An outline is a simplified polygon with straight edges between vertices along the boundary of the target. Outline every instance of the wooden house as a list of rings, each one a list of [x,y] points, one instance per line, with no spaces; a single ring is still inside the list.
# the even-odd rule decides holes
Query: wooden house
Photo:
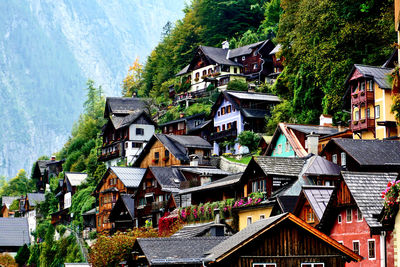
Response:
[[[393,234],[391,231],[387,231],[380,221],[379,216],[383,210],[384,204],[380,194],[386,189],[388,181],[393,181],[398,177],[398,173],[360,172],[342,172],[341,182],[333,193],[317,228],[342,244],[352,249],[363,257],[361,265],[353,263],[345,266],[394,266],[394,251]]]
[[[271,94],[237,91],[231,91],[227,90],[222,92],[212,107],[210,116],[213,120],[214,129],[209,139],[213,144],[213,154],[221,154],[227,152],[232,152],[238,154],[249,152],[245,148],[241,147],[236,140],[239,134],[244,131],[249,130],[258,133],[264,132],[265,122],[265,117],[270,115],[270,113],[274,106],[280,102],[280,99],[276,96]],[[236,141],[234,147],[221,147],[224,140],[232,140]]]
[[[134,218],[135,208],[134,203],[133,194],[121,194],[111,212],[109,218],[110,222],[113,224],[112,233],[117,231],[124,232],[135,227],[135,223]]]
[[[110,231],[113,227],[113,223],[109,221],[109,216],[115,204],[122,193],[127,194],[133,194],[137,190],[146,170],[141,168],[119,167],[109,167],[104,175],[97,185],[94,194],[96,198],[96,204],[97,208],[96,212],[96,220],[97,232]]]
[[[69,223],[71,220],[69,212],[69,208],[71,207],[72,201],[72,197],[76,192],[78,187],[86,180],[88,176],[86,173],[72,172],[64,172],[64,179],[58,183],[61,187],[56,195],[56,199],[57,197],[59,202],[59,207],[58,211],[52,214],[52,218],[51,223],[54,225],[61,223]]]
[[[210,133],[208,125],[212,125],[210,120],[205,120],[205,113],[201,113],[197,114],[191,116],[183,117],[183,113],[179,119],[178,119],[161,124],[159,126],[161,129],[163,134],[184,135],[196,135],[201,137],[207,139]]]
[[[181,165],[210,165],[211,148],[212,147],[209,142],[198,136],[180,135],[175,135],[155,134],[150,140],[134,164],[134,166],[145,168],[149,166],[157,166],[161,167]]]
[[[52,155],[51,160],[39,160],[35,162],[33,169],[32,177],[35,181],[36,183],[37,191],[41,193],[44,193],[46,189],[49,185],[50,180],[49,179],[53,177],[57,177],[62,170],[62,165],[64,162],[64,160],[58,160],[53,156]]]
[[[209,250],[205,259],[206,266],[252,266],[256,267],[275,266],[329,267],[338,266],[345,266],[346,262],[359,262],[363,258],[350,249],[340,244],[333,239],[312,227],[295,216],[289,213],[283,214],[264,219],[251,224],[246,228],[225,240]]]
[[[32,216],[36,216],[36,209],[35,211],[36,206],[44,201],[45,201],[45,194],[43,193],[27,193],[27,195],[20,198],[19,209],[20,214],[27,217]],[[30,213],[33,212],[34,214]]]
[[[270,143],[265,153],[266,156],[281,157],[305,157],[310,153],[317,154],[319,153],[318,148],[319,139],[325,136],[337,134],[339,132],[338,128],[332,126],[316,125],[307,125],[283,123],[279,123]]]
[[[382,139],[398,136],[398,129],[394,115],[389,108],[392,106],[392,87],[387,77],[394,69],[381,67],[355,64],[347,78],[345,86],[347,86],[346,97],[350,98],[351,112],[351,120],[350,127],[353,132],[355,139]]]
[[[28,225],[28,219],[24,217],[23,218],[0,218],[0,253],[6,252],[11,253],[17,253],[20,247],[21,247],[25,244],[30,245],[30,233]]]
[[[147,168],[143,178],[140,183],[137,191],[134,195],[135,209],[135,214],[136,226],[144,226],[146,221],[152,222],[153,227],[157,227],[158,221],[164,214],[168,207],[167,206],[168,201],[174,193],[176,196],[179,191],[180,184],[186,180],[179,170],[178,168],[166,167],[152,167]],[[174,203],[175,207],[174,208],[179,207],[179,203]],[[174,199],[178,201],[178,198]]]
[[[107,120],[107,122],[103,127],[101,135],[103,139],[103,144],[99,151],[98,160],[105,162],[107,166],[116,166],[119,161],[126,160],[127,165],[133,163],[137,158],[155,131],[155,123],[148,114],[148,104],[147,100],[139,98],[111,97],[107,97],[106,102],[104,116]]]
[[[279,75],[283,70],[283,63],[285,60],[285,58],[284,57],[280,55],[281,49],[281,45],[279,44],[278,43],[275,47],[269,54],[272,58],[272,63],[273,71],[267,77],[267,79],[268,83],[273,84],[276,80]]]
[[[400,168],[400,141],[380,140],[371,140],[349,139],[331,139],[322,151],[320,155],[347,170],[352,171],[373,171],[371,172],[382,171],[386,172],[389,171],[399,172]]]
[[[318,225],[325,211],[332,194],[335,188],[334,186],[323,186],[319,185],[317,186],[313,185],[313,186],[308,185],[302,187],[302,191],[297,201],[293,214],[309,224],[314,227]]]
[[[1,202],[0,217],[13,217],[14,215],[14,211],[10,211],[10,207],[14,201],[19,199],[19,197],[15,196],[2,196],[1,198]]]

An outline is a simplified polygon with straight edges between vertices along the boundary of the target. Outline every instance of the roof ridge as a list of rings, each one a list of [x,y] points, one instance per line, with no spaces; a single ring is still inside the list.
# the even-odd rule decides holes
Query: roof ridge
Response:
[[[377,66],[362,64],[354,64],[354,66],[359,66],[372,68],[385,69],[389,70],[393,70],[393,68],[389,68],[385,67]]]

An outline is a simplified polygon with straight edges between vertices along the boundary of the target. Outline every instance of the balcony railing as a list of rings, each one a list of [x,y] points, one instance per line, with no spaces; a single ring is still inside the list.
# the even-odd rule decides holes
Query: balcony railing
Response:
[[[367,105],[369,103],[374,103],[374,92],[372,91],[358,91],[360,92],[350,94],[352,95],[351,101],[353,105],[355,104],[359,104],[363,103]]]
[[[124,149],[124,141],[118,141],[110,144],[104,145],[100,148],[98,150],[98,160],[101,161],[105,161],[120,157],[123,157],[125,152]],[[117,147],[116,149],[114,148]]]
[[[236,137],[237,135],[237,130],[236,128],[232,128],[230,129],[218,132],[216,132],[212,133],[210,137],[210,141],[214,141],[219,140],[225,138],[232,137]]]
[[[204,97],[211,95],[214,92],[212,91],[208,91],[205,89],[200,89],[202,90],[197,90],[195,91],[182,93],[178,95],[175,96],[174,102],[176,102],[188,100]]]
[[[375,119],[371,118],[363,118],[365,119],[361,119],[357,121],[354,121],[356,120],[351,121],[351,130],[354,132],[371,129],[375,127]]]

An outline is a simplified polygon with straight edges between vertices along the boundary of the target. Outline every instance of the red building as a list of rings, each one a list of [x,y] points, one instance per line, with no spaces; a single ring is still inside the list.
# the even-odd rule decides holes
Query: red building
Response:
[[[357,172],[342,172],[342,176],[339,184],[336,190],[333,194],[320,221],[318,228],[340,243],[350,248],[365,259],[358,263],[347,263],[346,266],[388,266],[386,267],[394,266],[394,257],[393,236],[391,231],[386,231],[382,225],[378,218],[383,208],[383,201],[381,197],[381,192],[385,189],[388,182],[397,178],[398,173],[379,173]]]

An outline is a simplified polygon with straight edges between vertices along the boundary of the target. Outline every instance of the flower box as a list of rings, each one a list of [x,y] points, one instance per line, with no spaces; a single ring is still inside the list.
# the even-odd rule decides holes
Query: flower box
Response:
[[[169,159],[169,157],[165,157],[161,160],[166,161],[170,160]]]
[[[358,121],[353,121],[353,125],[357,125],[358,123]]]
[[[367,120],[363,119],[362,119],[361,118],[360,123],[363,123]]]

